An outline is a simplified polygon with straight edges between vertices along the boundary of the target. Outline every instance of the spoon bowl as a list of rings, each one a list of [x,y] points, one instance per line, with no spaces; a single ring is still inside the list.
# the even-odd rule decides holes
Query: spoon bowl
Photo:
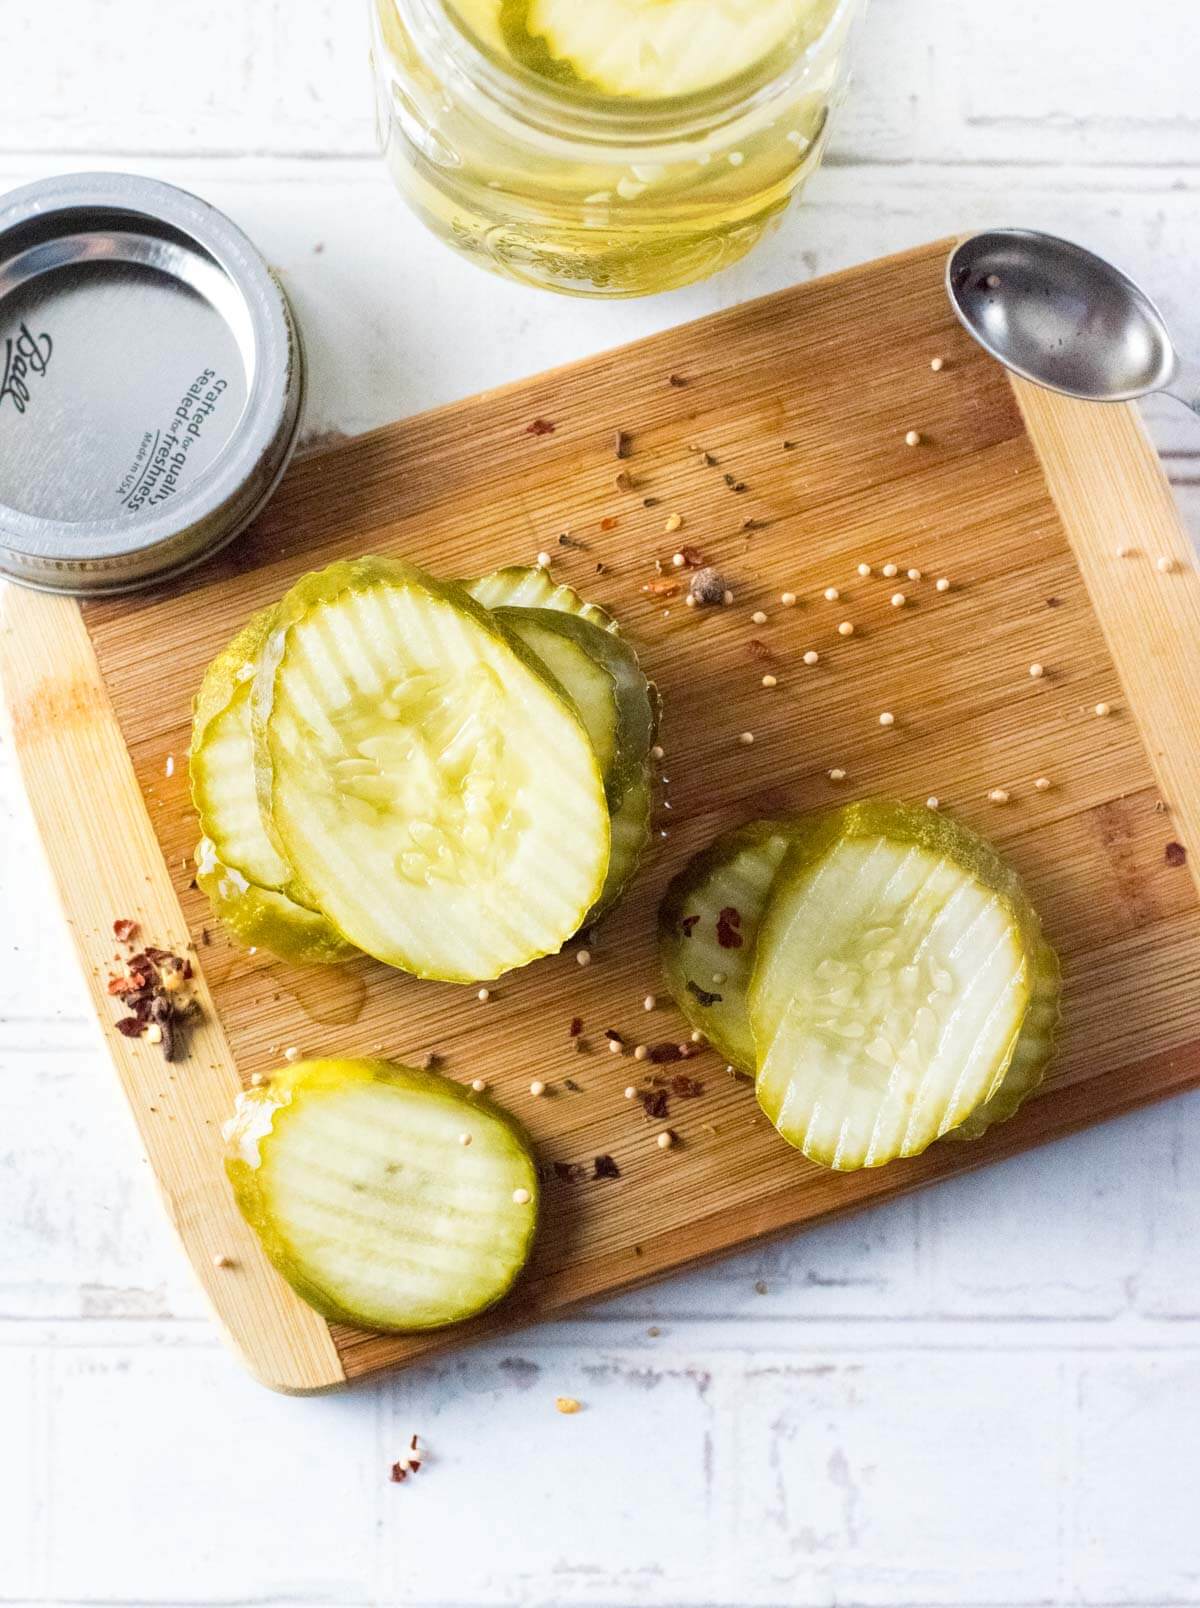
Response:
[[[1066,240],[1029,230],[996,230],[975,235],[958,245],[947,267],[947,288],[954,310],[965,327],[992,355],[1023,378],[1073,397],[1104,402],[1127,401],[1176,386],[1181,368],[1164,319],[1152,300],[1128,277],[1098,256]]]

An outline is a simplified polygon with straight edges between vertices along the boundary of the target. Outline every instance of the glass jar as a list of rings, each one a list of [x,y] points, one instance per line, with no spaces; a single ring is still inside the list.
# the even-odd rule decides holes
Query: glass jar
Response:
[[[371,0],[380,134],[390,169],[413,210],[439,237],[482,266],[524,282],[575,295],[632,296],[679,287],[739,260],[778,218],[818,164],[844,80],[850,33],[865,0],[707,0],[711,28],[700,0],[541,0],[568,30],[587,35],[573,60],[532,30],[540,0]],[[696,24],[656,55],[650,35],[673,21]],[[766,18],[779,33],[756,60],[738,59],[758,48]],[[643,30],[637,39],[623,40],[621,28]],[[724,75],[713,54],[736,69]]]

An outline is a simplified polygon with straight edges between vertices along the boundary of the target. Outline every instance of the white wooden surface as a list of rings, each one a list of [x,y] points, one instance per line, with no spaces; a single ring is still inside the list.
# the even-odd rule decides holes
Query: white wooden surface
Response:
[[[8,755],[0,757],[0,1602],[162,1604],[861,1605],[1200,1604],[1200,1097],[1181,1100],[912,1200],[338,1399],[273,1398],[241,1375],[212,1333],[151,1191],[57,919]],[[196,189],[238,218],[285,274],[309,340],[312,433],[356,430],[826,270],[966,226],[1010,221],[1053,227],[1109,251],[1154,287],[1184,342],[1200,353],[1200,24],[1187,0],[1009,0],[990,8],[954,0],[876,0],[831,161],[781,235],[725,278],[657,301],[602,307],[548,298],[494,281],[439,249],[404,213],[376,160],[358,0],[221,0],[175,8],[145,0],[0,2],[0,190],[49,172],[110,165],[156,174]],[[1200,424],[1164,403],[1149,414],[1189,517],[1200,533]],[[417,1480],[390,1486],[386,1470],[416,1431],[431,1457]],[[558,1417],[555,1395],[578,1394],[586,1412]]]

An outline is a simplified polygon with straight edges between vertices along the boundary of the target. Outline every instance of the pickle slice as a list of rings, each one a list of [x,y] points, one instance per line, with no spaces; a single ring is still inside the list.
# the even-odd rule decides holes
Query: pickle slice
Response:
[[[426,1330],[458,1322],[492,1306],[508,1292],[529,1257],[538,1218],[538,1173],[528,1145],[516,1123],[495,1106],[436,1074],[378,1060],[329,1059],[298,1063],[239,1096],[234,1117],[226,1128],[226,1167],[240,1211],[258,1234],[269,1259],[301,1297],[329,1319],[387,1332]]]
[[[202,834],[212,842],[214,855],[226,866],[242,874],[245,879],[263,889],[289,892],[301,903],[294,871],[271,841],[261,817],[255,781],[250,696],[258,655],[269,633],[276,612],[274,607],[257,612],[208,667],[194,702],[189,772],[193,802],[199,815]]]
[[[284,599],[258,661],[252,707],[260,804],[283,850],[324,914],[347,940],[385,962],[425,977],[461,982],[488,980],[560,947],[579,927],[603,887],[609,864],[610,827],[601,773],[587,733],[562,691],[523,644],[507,636],[465,591],[396,561],[369,558],[337,563],[300,581]]]
[[[581,616],[607,632],[619,631],[618,623],[602,607],[584,600],[569,584],[555,582],[544,567],[509,566],[463,584],[471,596],[484,607],[490,609],[505,607],[550,609]]]
[[[778,870],[791,843],[794,829],[786,822],[758,821],[723,835],[687,865],[669,884],[659,912],[659,956],[666,979],[681,1012],[737,1071],[753,1076],[756,1053],[746,1005],[758,932]]]
[[[221,863],[211,839],[202,839],[195,855],[197,885],[208,897],[215,915],[241,944],[270,950],[276,957],[297,963],[330,964],[343,963],[355,956],[355,948],[344,941],[323,916],[297,903],[281,892],[258,887],[236,869]]]
[[[874,1166],[921,1151],[996,1095],[1008,1069],[1028,1010],[1041,938],[1040,925],[1015,875],[990,846],[968,829],[932,811],[883,802],[852,805],[809,823],[785,856],[760,934],[748,1000],[758,1066],[756,1089],[761,1106],[783,1136],[812,1160],[840,1169]]]
[[[600,895],[585,921],[584,926],[598,920],[616,905],[638,869],[650,834],[652,784],[648,768],[644,767],[641,776],[626,788],[622,801],[611,817],[611,849],[608,873]]]
[[[506,628],[514,629],[543,661],[576,702],[604,770],[611,810],[616,811],[627,788],[644,776],[658,718],[657,693],[645,677],[634,649],[625,639],[583,616],[556,609],[519,609],[502,606],[491,611]],[[590,661],[582,673],[576,661],[581,653]]]
[[[502,0],[500,18],[505,44],[522,63],[542,76],[580,84],[605,94],[650,99],[693,93],[718,84],[758,65],[789,41],[815,37],[833,10],[830,0],[585,0]]]
[[[284,960],[309,963],[340,963],[355,952],[311,905],[295,873],[270,840],[260,813],[255,780],[250,697],[256,660],[276,612],[271,607],[256,614],[209,666],[194,704],[189,770],[193,799],[204,835],[196,855],[197,883],[207,895],[218,918],[245,945],[267,948]]]
[[[615,679],[593,653],[574,636],[558,629],[557,620],[580,626],[593,636],[602,638],[608,634],[584,620],[550,610],[505,608],[491,611],[501,626],[515,634],[542,662],[571,699],[586,730],[602,772],[611,806],[615,790],[619,802],[618,769],[618,705]]]

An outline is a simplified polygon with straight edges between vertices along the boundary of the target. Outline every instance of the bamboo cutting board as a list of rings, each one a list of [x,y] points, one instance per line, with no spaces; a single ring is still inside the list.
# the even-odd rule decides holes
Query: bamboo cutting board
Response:
[[[137,917],[146,942],[194,947],[205,1019],[186,1062],[166,1067],[151,1046],[109,1035],[113,1056],[176,1227],[223,1324],[252,1370],[281,1390],[317,1390],[656,1276],[752,1239],[850,1211],[1200,1082],[1200,716],[1200,582],[1159,466],[1132,410],[1086,408],[1010,382],[953,323],[941,284],[946,245],[937,245],[752,303],[633,346],[370,434],[296,464],[256,527],[198,572],[155,593],[86,604],[8,589],[0,648],[15,746],[80,955],[105,1024],[118,1014],[104,992],[115,917]],[[299,969],[230,947],[190,881],[196,829],[185,782],[190,701],[207,661],[246,618],[307,570],[361,552],[399,553],[450,576],[533,559],[550,550],[556,574],[617,611],[665,698],[662,833],[626,905],[602,926],[587,970],[564,953],[502,981],[485,1004],[471,990],[413,981],[365,960],[337,970]],[[683,1022],[666,1003],[646,1014],[642,997],[659,989],[653,943],[655,908],[668,877],[719,830],[745,818],[882,793],[941,802],[999,841],[1026,877],[1067,968],[1066,1038],[1043,1094],[977,1145],[947,1143],[879,1171],[834,1176],[801,1160],[771,1132],[751,1093],[709,1053],[689,1063],[705,1092],[671,1104],[672,1151],[622,1091],[644,1067],[605,1051],[606,1027],[634,1042],[683,1038]],[[545,1164],[616,1158],[619,1180],[547,1181],[544,1229],[528,1278],[500,1312],[449,1333],[395,1339],[328,1325],[297,1300],[268,1267],[234,1209],[221,1169],[220,1125],[245,1081],[276,1066],[289,1045],[304,1053],[440,1054],[450,1076],[479,1077],[530,1126]],[[733,606],[703,611],[646,588],[685,542],[725,571]],[[578,1015],[592,1051],[576,1053],[568,1030]],[[615,431],[628,432],[630,457],[616,461]]]

